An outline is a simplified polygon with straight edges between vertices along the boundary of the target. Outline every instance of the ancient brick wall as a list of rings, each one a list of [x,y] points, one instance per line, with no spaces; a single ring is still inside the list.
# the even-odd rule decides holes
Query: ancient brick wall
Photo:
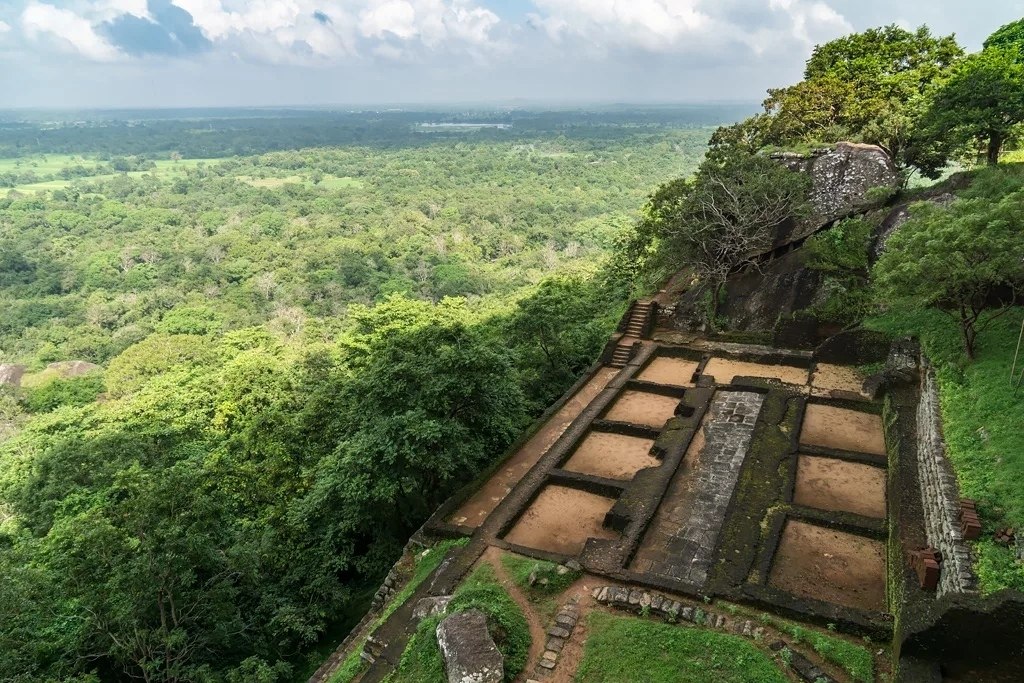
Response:
[[[956,479],[946,455],[945,443],[943,438],[938,388],[934,370],[922,356],[920,398],[917,416],[918,446],[917,453],[922,502],[924,510],[926,536],[929,544],[941,552],[942,560],[938,595],[974,591],[977,586],[977,578],[972,569],[972,559],[969,546],[961,534],[958,517],[959,497]]]

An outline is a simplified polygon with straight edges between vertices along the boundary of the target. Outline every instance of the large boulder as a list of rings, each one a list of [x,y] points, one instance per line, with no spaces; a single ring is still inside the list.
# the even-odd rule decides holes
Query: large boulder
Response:
[[[6,386],[19,387],[23,376],[26,370],[25,366],[14,364],[0,364],[0,385]]]
[[[792,170],[809,174],[812,182],[810,201],[813,206],[811,215],[798,223],[791,224],[776,238],[776,247],[808,236],[825,224],[877,203],[888,197],[871,198],[868,193],[874,188],[885,188],[890,195],[902,186],[902,177],[886,152],[878,146],[858,143],[841,142],[808,154],[787,152],[771,155]]]
[[[445,664],[448,683],[501,683],[504,678],[503,659],[488,631],[486,615],[478,610],[469,610],[446,617],[436,628],[436,635]]]

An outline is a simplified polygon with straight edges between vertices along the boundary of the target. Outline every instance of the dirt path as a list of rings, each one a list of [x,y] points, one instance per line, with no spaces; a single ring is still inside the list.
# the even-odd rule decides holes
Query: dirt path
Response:
[[[579,618],[571,637],[566,643],[559,657],[558,663],[552,674],[545,679],[545,683],[574,683],[576,673],[583,658],[584,648],[588,634],[587,619],[590,612],[596,604],[591,594],[592,589],[600,585],[608,585],[607,580],[589,575],[584,575],[567,589],[561,596],[563,605],[574,597],[578,598]]]
[[[531,640],[527,661],[522,672],[517,676],[516,681],[524,681],[532,677],[532,673],[543,652],[546,639],[546,627],[541,621],[531,603],[505,569],[501,561],[501,550],[495,547],[489,547],[485,552],[482,559],[491,565],[494,570],[498,580],[520,608],[528,621]]]

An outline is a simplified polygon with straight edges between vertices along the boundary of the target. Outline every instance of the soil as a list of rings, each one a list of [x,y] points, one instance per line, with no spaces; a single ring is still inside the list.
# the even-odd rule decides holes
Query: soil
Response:
[[[546,642],[546,627],[541,621],[531,603],[505,569],[501,561],[502,551],[493,546],[487,548],[479,562],[487,562],[493,569],[498,580],[522,611],[528,622],[531,642],[528,652],[527,662],[516,681],[524,681],[531,678],[534,665],[539,661]]]
[[[886,473],[884,469],[865,464],[824,457],[801,455],[799,459],[794,497],[795,504],[826,510],[846,511],[871,517],[884,518],[886,513],[886,500],[885,495]]]
[[[808,381],[808,369],[791,366],[764,364],[731,360],[718,357],[714,357],[708,363],[702,375],[713,377],[718,384],[730,384],[739,376],[755,377],[776,379],[787,384],[806,385]]]
[[[863,390],[864,377],[854,368],[831,364],[819,363],[815,367],[811,377],[811,384],[813,388],[829,391],[835,390],[856,393],[862,396],[869,396]]]
[[[882,421],[879,415],[826,405],[810,404],[806,407],[800,439],[801,443],[836,449],[880,455],[886,454]]]
[[[615,401],[605,416],[606,420],[626,422],[660,428],[675,414],[675,410],[681,399],[677,397],[673,397],[633,390],[625,390]]]
[[[547,485],[503,540],[522,546],[570,556],[579,556],[588,538],[616,539],[619,535],[603,526],[604,518],[614,503],[613,499],[576,489],[554,485]]]
[[[792,519],[787,522],[774,559],[769,580],[770,584],[791,594],[864,610],[885,611],[885,550],[883,542]]]
[[[690,360],[668,356],[657,356],[642,370],[637,379],[660,384],[680,386],[693,386],[691,379],[698,365],[697,361]]]
[[[605,432],[590,432],[583,440],[564,467],[567,470],[622,480],[630,480],[641,469],[659,466],[661,461],[649,454],[654,440]]]
[[[544,426],[517,451],[493,477],[489,480],[459,509],[449,518],[449,522],[475,528],[480,525],[520,480],[548,450],[582,411],[605,387],[618,372],[616,368],[603,368],[552,416]]]

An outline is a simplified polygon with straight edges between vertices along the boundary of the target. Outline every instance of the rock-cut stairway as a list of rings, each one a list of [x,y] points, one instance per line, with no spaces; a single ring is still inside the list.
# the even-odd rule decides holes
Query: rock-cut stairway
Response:
[[[619,331],[622,335],[613,353],[609,364],[613,367],[621,368],[627,364],[633,355],[633,344],[646,337],[649,329],[651,319],[655,311],[654,303],[649,300],[639,300],[634,302],[620,324]]]

